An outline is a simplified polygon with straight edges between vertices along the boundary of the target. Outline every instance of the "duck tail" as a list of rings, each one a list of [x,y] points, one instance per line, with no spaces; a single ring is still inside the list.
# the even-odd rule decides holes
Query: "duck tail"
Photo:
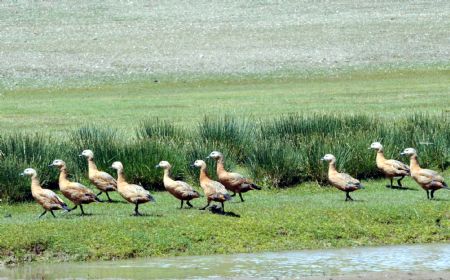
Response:
[[[365,189],[365,187],[361,184],[359,184],[357,185],[358,189]]]
[[[263,189],[259,186],[253,183],[250,185],[252,189],[256,190],[260,190]]]
[[[224,194],[224,196],[223,194],[225,201],[229,201],[232,200],[232,196],[227,193],[228,194]]]
[[[156,202],[154,198],[154,197],[149,194],[147,196],[149,200],[149,201],[154,202]]]
[[[103,202],[98,196],[94,195],[94,200],[97,202]]]
[[[194,190],[190,195],[191,200],[192,199],[195,198],[199,198],[201,196],[199,192],[198,194],[198,192]]]
[[[445,189],[450,190],[450,189],[446,183],[444,182],[442,182],[443,185]]]
[[[73,209],[71,209],[64,203],[62,203],[61,206],[65,211],[65,212],[69,212]]]

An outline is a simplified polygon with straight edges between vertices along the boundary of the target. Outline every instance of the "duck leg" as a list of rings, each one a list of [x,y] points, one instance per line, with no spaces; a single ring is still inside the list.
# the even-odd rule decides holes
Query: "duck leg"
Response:
[[[79,205],[75,205],[71,210],[70,208],[70,211],[75,210],[78,206]]]
[[[83,210],[82,204],[79,205],[81,210],[81,215],[85,215],[84,208]]]
[[[431,199],[434,199],[434,194],[435,190],[433,190],[435,189],[431,190]]]
[[[390,178],[390,185],[388,185],[385,187],[392,188],[393,188],[393,178]]]
[[[210,204],[210,200],[208,200],[207,203],[207,205],[199,209],[200,210],[205,210]]]
[[[105,193],[107,197],[109,202],[112,202],[112,200],[109,195],[108,192],[105,192]]]
[[[429,191],[427,189],[426,191],[427,195],[427,199],[430,199]]]
[[[224,202],[221,202],[222,210],[221,208],[223,214],[224,212],[225,214],[224,206]],[[240,193],[239,192],[239,194],[240,194]]]
[[[104,192],[100,191],[96,196],[98,197],[99,196]]]
[[[404,179],[405,176],[403,176],[397,180],[398,184],[399,187],[403,187],[401,183],[401,180]]]
[[[243,197],[241,193],[239,193],[239,196],[241,200],[241,202],[245,202],[244,201]]]
[[[191,208],[194,206],[189,202],[191,201],[187,201],[186,204]]]
[[[54,213],[53,210],[50,210],[50,212],[55,219],[56,217]]]
[[[354,200],[350,197],[349,192],[346,192],[346,197],[345,201],[352,201]]]
[[[139,204],[137,203],[136,202],[135,207],[134,211],[135,211],[134,215],[137,216],[143,216],[141,215],[143,214],[139,213],[138,208]]]
[[[234,193],[230,196],[232,197],[236,196],[236,192],[232,192]]]
[[[47,210],[46,210],[37,218],[40,218],[46,214],[47,212]]]
[[[181,200],[181,205],[179,209],[182,209],[183,207],[184,200]]]

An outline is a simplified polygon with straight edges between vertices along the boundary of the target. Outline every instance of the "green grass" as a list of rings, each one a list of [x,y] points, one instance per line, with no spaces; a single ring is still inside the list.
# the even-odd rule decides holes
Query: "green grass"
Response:
[[[196,209],[176,209],[179,205],[178,201],[164,192],[155,193],[156,203],[141,205],[141,211],[148,216],[132,217],[133,205],[122,203],[102,203],[87,205],[85,209],[91,216],[79,217],[79,210],[69,213],[57,213],[57,220],[48,215],[40,219],[36,218],[42,211],[39,205],[32,203],[10,205],[0,204],[0,257],[0,261],[10,264],[33,261],[103,260],[148,256],[196,255],[248,252],[290,250],[313,248],[326,248],[389,244],[447,242],[450,237],[450,214],[449,210],[450,192],[445,190],[436,192],[437,200],[427,201],[425,192],[409,178],[404,181],[411,190],[394,190],[385,188],[386,180],[364,182],[366,189],[353,193],[354,202],[345,202],[343,193],[334,188],[322,187],[315,184],[304,184],[294,188],[279,190],[275,189],[251,192],[245,195],[246,203],[239,203],[238,199],[226,204],[226,210],[241,217],[224,216]],[[201,198],[193,202],[196,207],[203,206],[205,199]],[[114,199],[122,200],[114,194]]]
[[[448,113],[450,77],[450,70],[437,68],[423,69],[418,67],[413,70],[374,71],[344,72],[334,76],[314,76],[307,78],[263,78],[203,80],[189,82],[162,80],[157,84],[152,81],[128,82],[123,84],[116,81],[92,87],[34,88],[23,88],[5,91],[0,97],[0,131],[15,129],[23,131],[44,131],[52,133],[60,133],[92,122],[116,129],[131,136],[138,123],[147,119],[169,120],[183,126],[192,127],[192,123],[202,120],[204,116],[222,116],[227,114],[240,118],[252,117],[258,119],[271,118],[290,113],[312,113],[375,114],[387,118],[401,117],[418,111],[433,114]]]

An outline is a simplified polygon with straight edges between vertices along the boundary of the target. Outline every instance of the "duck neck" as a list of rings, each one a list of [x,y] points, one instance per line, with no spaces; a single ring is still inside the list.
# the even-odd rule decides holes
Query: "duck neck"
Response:
[[[206,166],[202,166],[200,169],[200,181],[207,180],[209,180],[210,179],[207,173],[207,169]]]
[[[88,168],[89,176],[92,176],[95,171],[98,171],[97,167],[93,159],[94,158],[88,158]]]
[[[38,179],[37,175],[33,175],[31,178],[31,186],[32,192],[35,191],[42,189],[40,183],[39,179]]]
[[[122,184],[126,183],[125,177],[124,174],[123,169],[118,169],[117,171],[118,179],[117,177],[117,182],[118,184]]]
[[[60,185],[65,183],[69,183],[68,176],[67,170],[65,166],[63,166],[62,168],[61,166],[59,178],[59,183]]]
[[[170,178],[170,169],[169,168],[165,169],[164,170],[164,174],[163,181],[166,186],[167,184],[173,182],[171,181],[175,181]]]
[[[227,171],[225,169],[224,166],[224,161],[223,157],[219,157],[221,158],[218,158],[217,163],[217,174],[220,174]]]
[[[333,160],[329,162],[329,168],[328,173],[331,174],[337,173],[335,160]]]
[[[376,158],[376,162],[378,165],[384,162],[385,160],[385,158],[384,153],[382,149],[379,149],[377,152]]]
[[[418,158],[416,154],[415,154],[410,157],[410,168],[412,171],[417,170],[421,169],[420,168],[419,161],[418,163]]]

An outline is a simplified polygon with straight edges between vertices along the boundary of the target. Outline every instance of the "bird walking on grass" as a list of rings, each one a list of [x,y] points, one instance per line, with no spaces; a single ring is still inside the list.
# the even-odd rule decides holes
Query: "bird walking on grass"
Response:
[[[115,179],[109,174],[103,171],[99,171],[94,161],[94,153],[90,150],[85,150],[79,155],[86,157],[88,162],[88,174],[90,182],[100,191],[97,195],[97,197],[101,195],[104,191],[107,197],[109,202],[112,202],[111,197],[110,199],[109,192],[117,191],[117,183]]]
[[[85,215],[84,210],[82,204],[88,204],[94,202],[99,202],[99,200],[92,190],[77,182],[71,182],[68,178],[68,174],[65,162],[58,159],[53,161],[54,162],[48,166],[52,167],[56,167],[60,170],[59,181],[59,187],[62,194],[76,205],[70,210],[73,210],[80,206],[82,216]]]
[[[27,168],[19,175],[23,176],[27,176],[31,178],[31,189],[32,195],[36,202],[42,206],[45,211],[38,217],[40,218],[45,215],[49,211],[52,215],[52,216],[56,218],[55,214],[54,214],[53,210],[61,210],[70,211],[70,210],[64,201],[52,191],[48,189],[43,189],[37,176],[36,170],[32,168]]]
[[[173,196],[181,201],[180,209],[182,209],[184,201],[186,201],[186,203],[191,209],[193,206],[190,201],[200,196],[198,192],[191,186],[185,182],[181,181],[176,181],[170,178],[170,172],[171,166],[169,162],[165,161],[162,161],[155,167],[164,169],[163,182],[166,190]]]
[[[417,151],[413,148],[406,148],[400,155],[406,155],[410,157],[410,161],[411,177],[426,191],[428,199],[433,199],[435,191],[443,188],[448,189],[448,185],[444,182],[444,178],[435,171],[428,169],[424,169],[420,167],[418,160]]]
[[[216,160],[217,164],[217,174],[219,182],[224,185],[226,189],[232,192],[234,197],[238,193],[242,203],[244,200],[242,194],[251,190],[261,190],[261,188],[255,184],[249,179],[238,173],[232,172],[227,172],[224,167],[224,158],[223,154],[217,151],[214,151],[207,157]]]
[[[410,170],[409,166],[397,160],[391,159],[387,160],[384,155],[383,148],[380,142],[373,142],[369,149],[373,149],[377,151],[376,160],[376,164],[379,170],[381,170],[386,177],[390,179],[390,185],[387,187],[393,187],[393,179],[396,177],[401,177],[397,181],[398,187],[402,187],[401,180],[406,176],[410,176]]]
[[[346,192],[346,197],[345,201],[353,201],[349,194],[349,193],[363,188],[359,180],[356,179],[345,173],[339,173],[336,169],[336,159],[334,155],[330,154],[327,154],[320,160],[329,162],[328,179],[331,184],[340,190]]]
[[[137,216],[142,216],[138,209],[140,204],[146,203],[155,201],[151,194],[141,186],[134,184],[130,184],[126,181],[123,170],[124,170],[122,162],[117,161],[112,164],[112,168],[117,170],[117,190],[122,197],[130,203],[135,204],[134,215]]]
[[[207,205],[199,209],[204,210],[210,205],[211,201],[213,201],[221,203],[222,208],[222,213],[225,213],[224,206],[224,202],[231,200],[231,196],[228,193],[224,185],[219,182],[210,179],[208,175],[206,170],[207,168],[206,163],[202,160],[196,160],[193,164],[194,167],[200,168],[200,175],[199,177],[200,185],[204,191],[205,195],[207,199]]]

